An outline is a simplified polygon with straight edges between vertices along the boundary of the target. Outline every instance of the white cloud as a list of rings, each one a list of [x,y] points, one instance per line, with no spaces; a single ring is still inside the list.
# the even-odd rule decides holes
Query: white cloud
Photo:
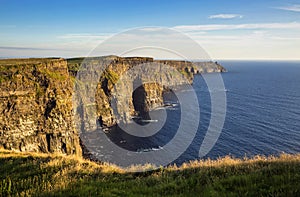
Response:
[[[289,11],[300,12],[300,4],[296,4],[288,6],[277,7],[277,9],[279,9]]]
[[[174,29],[185,32],[194,31],[205,31],[224,30],[231,30],[260,29],[299,29],[300,31],[300,23],[298,22],[292,22],[290,23],[263,23],[243,24],[224,24],[204,25],[185,25],[177,26],[173,27]]]
[[[207,18],[212,19],[228,19],[239,18],[243,18],[243,16],[238,14],[218,14],[216,15],[212,15]]]
[[[213,59],[299,59],[297,52],[300,46],[300,22],[290,22],[288,23],[257,23],[235,24],[219,24],[197,25],[183,25],[174,27],[174,29],[184,32],[206,49]],[[206,34],[198,34],[198,32],[204,32],[205,30]]]
[[[300,22],[291,22],[289,23],[255,23],[233,24],[185,25],[173,27],[173,29],[183,32],[203,47],[210,54],[213,59],[299,59],[300,36]],[[90,55],[97,56],[124,53],[124,49],[132,45],[137,46],[127,53],[131,55],[150,56],[157,58],[179,58],[172,53],[167,53],[166,51],[158,49],[152,46],[161,46],[163,42],[166,49],[178,50],[176,46],[185,46],[184,51],[190,51],[191,60],[199,52],[190,45],[185,43],[182,34],[173,34],[169,31],[157,33],[151,28],[146,28],[146,32],[139,31],[127,33],[125,32],[120,36],[114,38],[115,42],[102,43],[106,38],[111,38],[112,34],[91,34],[87,33],[75,34],[66,34],[58,36],[54,41],[34,46],[36,49],[45,48],[48,50],[36,50],[20,48],[16,48],[8,49],[4,47],[0,48],[0,52],[2,56],[9,56],[10,53],[16,56],[21,56],[33,54],[48,56],[61,56],[65,57],[84,56]],[[137,47],[139,46],[146,46],[145,49]],[[101,43],[102,47],[96,48]],[[97,49],[90,53],[92,49]]]
[[[59,36],[58,37],[58,38],[65,39],[105,39],[109,37],[111,35],[105,34],[89,34],[83,33],[81,34],[67,34]]]

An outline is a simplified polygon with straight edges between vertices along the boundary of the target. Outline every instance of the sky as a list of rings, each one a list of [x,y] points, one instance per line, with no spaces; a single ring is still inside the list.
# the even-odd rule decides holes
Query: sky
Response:
[[[300,60],[300,1],[278,0],[271,1],[253,0],[217,0],[204,1],[197,0],[191,1],[143,0],[125,0],[97,1],[89,0],[83,1],[75,0],[71,1],[63,0],[0,0],[0,57],[44,57],[57,56],[64,57],[87,56],[96,47],[112,36],[133,28],[144,27],[160,27],[169,28],[187,35],[201,46],[213,60],[232,59],[263,60]],[[105,55],[100,53],[96,55]]]

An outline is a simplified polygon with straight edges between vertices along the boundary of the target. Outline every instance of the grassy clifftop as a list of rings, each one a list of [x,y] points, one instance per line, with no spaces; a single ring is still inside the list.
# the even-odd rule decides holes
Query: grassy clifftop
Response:
[[[99,164],[71,156],[56,155],[32,153],[19,153],[8,151],[0,150],[0,196],[24,196],[28,195],[39,196],[46,196],[50,195],[61,196],[142,196],[146,195],[155,196],[226,196],[230,195],[237,196],[297,196],[300,192],[300,154],[296,155],[290,155],[284,154],[279,157],[262,157],[258,156],[254,158],[241,160],[227,157],[216,160],[195,161],[179,167],[174,166],[154,171],[139,173],[127,173],[115,166],[106,164]]]

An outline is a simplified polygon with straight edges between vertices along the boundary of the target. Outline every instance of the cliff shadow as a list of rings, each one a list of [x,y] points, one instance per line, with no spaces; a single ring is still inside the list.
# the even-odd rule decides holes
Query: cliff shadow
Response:
[[[136,112],[136,115],[145,120],[149,120],[151,119],[149,115],[149,107],[148,107],[146,102],[147,96],[146,90],[144,85],[140,85],[142,84],[142,80],[140,79],[135,79],[133,83],[134,90],[132,94],[132,100],[135,112]],[[141,123],[137,121],[137,123],[138,123],[140,124]],[[136,87],[138,88],[135,88]]]

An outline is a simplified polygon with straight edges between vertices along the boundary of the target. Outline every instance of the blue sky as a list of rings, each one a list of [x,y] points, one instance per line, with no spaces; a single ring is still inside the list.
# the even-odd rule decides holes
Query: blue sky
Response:
[[[294,1],[277,0],[273,1],[247,0],[226,1],[222,0],[204,1],[154,1],[143,0],[137,1],[90,1],[26,0],[22,1],[12,0],[0,0],[0,57],[7,57],[67,56],[85,56],[102,41],[108,37],[128,29],[144,26],[158,26],[172,28],[187,34],[201,45],[210,55],[214,59],[300,59],[299,53],[300,45],[300,2]]]

